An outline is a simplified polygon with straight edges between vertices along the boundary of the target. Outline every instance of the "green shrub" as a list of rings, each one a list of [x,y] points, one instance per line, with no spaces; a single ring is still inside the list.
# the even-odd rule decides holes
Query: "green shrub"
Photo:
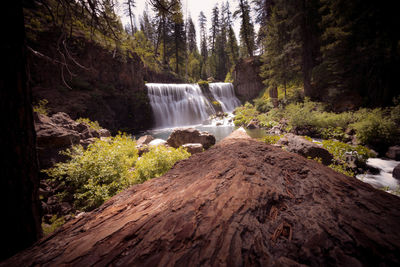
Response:
[[[386,114],[384,110],[377,108],[378,109],[369,110],[363,109],[356,113],[357,121],[350,126],[356,130],[356,136],[359,141],[363,144],[369,145],[376,149],[381,151],[396,141],[396,138],[398,138],[399,130],[395,122]]]
[[[323,140],[322,142],[322,146],[330,152],[334,157],[334,158],[344,162],[346,159],[346,154],[349,153],[356,155],[357,159],[365,163],[368,158],[376,156],[376,155],[367,148],[363,146],[360,145],[354,146],[338,141],[332,140]]]
[[[48,100],[46,99],[41,99],[43,100],[39,100],[39,102],[35,105],[33,107],[33,111],[43,115],[48,115],[49,109],[45,106],[48,104]]]
[[[50,220],[50,224],[42,223],[42,228],[44,236],[48,235],[53,232],[60,227],[65,223],[64,217],[63,216],[58,218],[57,215],[53,215],[51,219]]]
[[[100,206],[103,202],[133,183],[133,176],[130,170],[134,165],[138,157],[138,151],[136,147],[136,142],[128,136],[121,134],[107,140],[97,140],[85,150],[82,146],[78,145],[66,150],[63,154],[69,156],[70,160],[64,163],[58,163],[52,168],[45,171],[51,178],[61,184],[65,191],[59,196],[62,198],[72,199],[76,209],[88,211]]]
[[[255,98],[254,102],[256,110],[260,112],[267,112],[273,109],[274,108],[273,104],[270,100],[269,98],[261,97],[256,99]]]
[[[268,135],[264,137],[261,140],[267,144],[275,144],[284,136],[282,135]]]
[[[92,121],[88,118],[78,118],[76,121],[80,123],[84,123],[88,125],[91,128],[95,130],[99,130],[103,128],[99,125],[98,121]]]
[[[181,147],[177,149],[173,148],[167,148],[164,146],[157,146],[155,147],[151,147],[148,153],[143,154],[143,156],[137,161],[134,172],[134,177],[135,183],[141,183],[146,181],[152,178],[158,177],[166,173],[170,169],[171,169],[176,162],[188,158],[191,154]]]
[[[235,114],[234,122],[235,126],[246,126],[251,120],[255,118],[260,114],[255,108],[253,105],[247,102],[246,102],[244,106],[237,107],[234,112]]]

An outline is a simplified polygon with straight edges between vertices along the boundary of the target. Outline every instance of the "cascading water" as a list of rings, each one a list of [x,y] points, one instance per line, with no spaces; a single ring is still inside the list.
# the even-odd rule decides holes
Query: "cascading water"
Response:
[[[210,101],[214,101],[211,96],[220,103],[224,112],[232,112],[240,103],[234,93],[233,85],[229,83],[210,83],[209,87],[211,94],[206,97],[202,92],[198,84],[171,84],[147,83],[148,96],[152,107],[155,119],[155,128],[167,128],[199,124],[207,120],[210,115],[216,113]]]
[[[203,95],[199,85],[195,84],[169,84],[147,83],[146,86],[148,90],[148,94],[155,118],[156,128],[169,127],[191,125],[200,123],[207,119],[212,114],[216,112],[207,99]]]
[[[212,83],[208,85],[213,96],[221,105],[223,111],[226,112],[232,112],[235,108],[241,104],[238,98],[235,96],[234,89],[233,85],[230,83]]]

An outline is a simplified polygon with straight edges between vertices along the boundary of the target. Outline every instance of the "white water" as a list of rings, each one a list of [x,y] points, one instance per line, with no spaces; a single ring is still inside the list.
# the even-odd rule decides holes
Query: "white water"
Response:
[[[146,86],[148,90],[148,94],[155,118],[156,128],[170,127],[197,124],[207,119],[209,115],[215,113],[214,109],[204,96],[201,91],[200,87],[196,84],[168,84],[148,83]]]
[[[385,188],[390,192],[398,190],[400,185],[399,181],[392,176],[393,169],[400,163],[399,161],[380,159],[382,158],[369,158],[366,164],[380,170],[379,174],[373,175],[375,174],[365,174],[357,175],[357,178],[364,182],[368,183],[375,187],[380,189]]]
[[[210,115],[216,113],[212,105],[203,94],[198,84],[171,84],[149,83],[146,86],[148,90],[148,96],[153,110],[155,121],[155,128],[167,128],[200,124],[208,119]],[[224,112],[231,112],[235,107],[240,105],[240,101],[235,96],[232,83],[210,83],[210,90],[214,97],[221,105]]]
[[[234,92],[234,88],[232,84],[230,83],[212,83],[208,85],[213,96],[221,105],[223,112],[232,112],[235,108],[241,104],[239,100],[236,96]]]

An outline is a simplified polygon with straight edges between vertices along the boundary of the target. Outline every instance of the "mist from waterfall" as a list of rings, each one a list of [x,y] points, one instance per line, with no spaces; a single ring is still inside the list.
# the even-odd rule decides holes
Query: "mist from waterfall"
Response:
[[[147,83],[148,96],[153,110],[155,121],[155,128],[167,128],[200,124],[207,119],[211,114],[215,114],[216,112],[209,100],[204,95],[198,84],[173,84]],[[209,83],[210,93],[214,96],[215,100],[219,102],[224,112],[232,112],[235,107],[240,105],[240,101],[235,96],[232,83]]]
[[[236,96],[234,92],[234,88],[232,84],[230,83],[210,83],[209,86],[211,92],[214,97],[221,105],[223,112],[232,112],[235,108],[241,104],[239,100]]]

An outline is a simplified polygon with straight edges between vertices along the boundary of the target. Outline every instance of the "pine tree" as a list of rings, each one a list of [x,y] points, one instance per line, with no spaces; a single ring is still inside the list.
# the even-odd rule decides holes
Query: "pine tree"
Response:
[[[191,17],[189,15],[188,22],[187,21],[188,25],[187,27],[188,31],[187,37],[188,39],[188,48],[190,53],[192,53],[196,50],[197,52],[197,50],[196,31],[195,26]]]
[[[200,63],[201,63],[201,79],[207,79],[208,74],[207,73],[207,64],[206,64],[208,57],[207,40],[207,36],[206,25],[207,21],[206,17],[202,11],[201,11],[199,15],[200,38],[200,49],[201,57],[202,59]]]
[[[250,13],[250,7],[247,0],[239,0],[239,5],[238,9],[234,12],[233,16],[236,18],[239,16],[241,19],[240,37],[241,55],[243,57],[247,56],[252,57],[255,49],[254,30],[254,26],[251,20]]]

